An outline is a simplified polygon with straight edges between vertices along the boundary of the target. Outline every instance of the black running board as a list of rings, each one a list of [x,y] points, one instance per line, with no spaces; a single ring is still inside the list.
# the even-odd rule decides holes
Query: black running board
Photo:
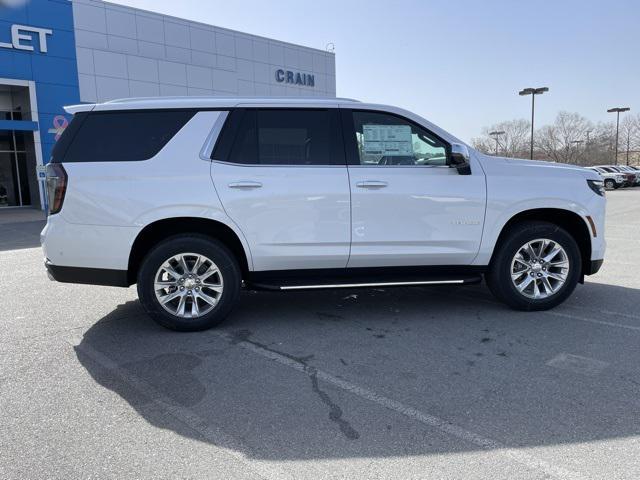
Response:
[[[326,289],[371,288],[442,285],[460,285],[480,283],[483,278],[479,273],[450,276],[436,275],[380,276],[364,278],[357,275],[351,276],[338,276],[332,277],[320,276],[316,277],[310,276],[286,276],[280,277],[276,276],[257,279],[247,282],[248,288],[257,290],[286,291]]]

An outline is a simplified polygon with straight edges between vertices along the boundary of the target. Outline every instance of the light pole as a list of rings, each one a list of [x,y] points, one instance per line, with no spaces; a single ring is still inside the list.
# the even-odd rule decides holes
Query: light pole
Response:
[[[499,136],[502,135],[503,135],[507,132],[500,130],[495,130],[490,132],[489,131],[489,135],[495,138],[496,146],[495,154],[498,155],[499,140]]]
[[[578,164],[580,150],[579,149],[580,144],[584,142],[584,140],[573,140],[570,142],[576,145],[576,164]]]
[[[619,125],[619,121],[620,113],[623,112],[628,111],[631,109],[628,107],[614,107],[616,108],[611,108],[606,111],[609,113],[617,113],[616,131],[615,152],[615,165],[619,164],[618,163],[618,147]]]
[[[540,95],[544,93],[549,91],[549,87],[540,87],[536,88],[526,88],[520,91],[519,94],[521,96],[532,95],[532,103],[531,126],[531,138],[530,155],[530,159],[533,159],[534,137],[534,126],[535,104],[535,96]]]

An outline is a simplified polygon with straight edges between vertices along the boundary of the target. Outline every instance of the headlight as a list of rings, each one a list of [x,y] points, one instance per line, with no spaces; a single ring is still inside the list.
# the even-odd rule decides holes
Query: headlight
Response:
[[[587,182],[588,185],[591,189],[593,191],[598,195],[603,196],[605,195],[605,191],[604,182],[601,180],[594,180],[588,179]]]

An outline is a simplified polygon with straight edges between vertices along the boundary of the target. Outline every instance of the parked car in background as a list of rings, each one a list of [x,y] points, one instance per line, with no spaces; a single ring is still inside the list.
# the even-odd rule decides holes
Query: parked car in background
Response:
[[[625,187],[634,186],[636,178],[634,173],[626,172],[619,169],[618,166],[608,165],[598,165],[594,167],[607,172],[622,175],[624,179],[624,184],[621,186]]]
[[[626,174],[631,174],[635,176],[634,186],[640,185],[640,172],[629,166],[623,165],[619,165],[621,166],[617,166],[617,169]]]
[[[46,172],[50,213],[41,237],[48,271],[57,281],[122,286],[137,284],[141,304],[156,322],[174,330],[200,330],[220,323],[238,301],[241,288],[283,291],[409,285],[462,285],[485,280],[495,297],[517,310],[546,310],[563,302],[586,276],[597,272],[603,262],[605,205],[603,180],[596,172],[575,166],[484,155],[422,117],[400,108],[344,99],[187,97],[181,98],[133,99],[67,107],[75,116],[55,146]]]
[[[621,173],[617,172],[612,172],[608,171],[601,167],[588,167],[588,169],[592,170],[599,174],[603,178],[604,184],[606,189],[616,189],[625,186],[626,180],[625,176]]]

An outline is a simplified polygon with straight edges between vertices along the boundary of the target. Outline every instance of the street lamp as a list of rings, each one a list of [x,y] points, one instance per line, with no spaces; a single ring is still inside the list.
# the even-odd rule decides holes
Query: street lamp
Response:
[[[580,150],[579,149],[580,144],[581,144],[585,141],[583,140],[573,140],[570,142],[576,145],[576,164],[578,163]]]
[[[532,104],[531,127],[531,139],[530,154],[530,158],[533,159],[534,135],[534,123],[535,101],[535,96],[540,95],[544,93],[549,91],[549,87],[541,87],[537,88],[526,88],[520,91],[519,94],[521,96],[532,95]]]
[[[498,155],[499,140],[499,136],[502,135],[503,135],[507,132],[500,130],[497,130],[489,132],[489,135],[495,138],[496,146],[495,154]]]
[[[616,108],[611,108],[606,111],[609,113],[617,113],[616,131],[615,154],[615,165],[619,164],[618,163],[618,145],[619,125],[619,121],[620,113],[623,112],[628,111],[631,109],[628,107],[614,107]]]

